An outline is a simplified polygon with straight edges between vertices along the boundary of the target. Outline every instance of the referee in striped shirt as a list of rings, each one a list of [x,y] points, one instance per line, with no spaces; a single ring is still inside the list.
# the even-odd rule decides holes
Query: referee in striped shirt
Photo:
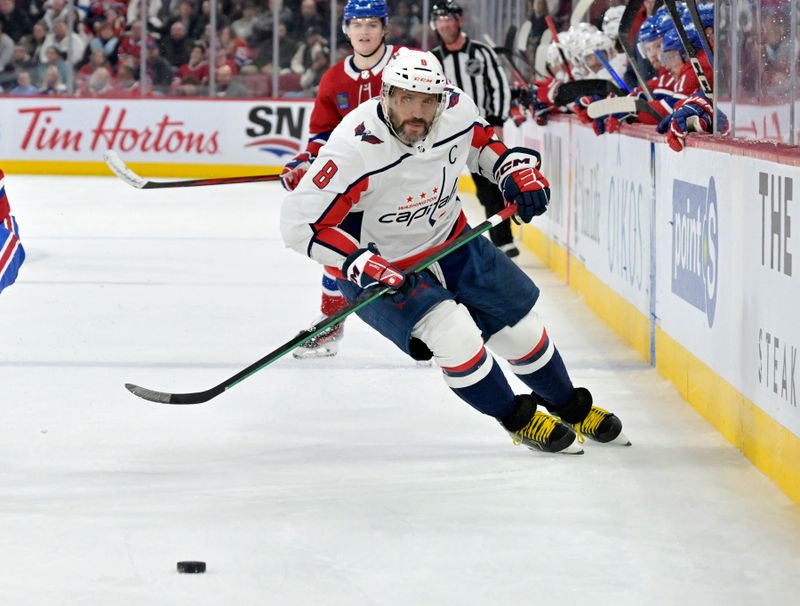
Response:
[[[430,15],[430,25],[438,34],[440,45],[430,50],[441,62],[448,80],[460,88],[474,100],[484,118],[493,128],[498,138],[503,139],[503,125],[510,109],[510,90],[508,80],[493,49],[487,45],[470,39],[462,30],[463,22],[463,9],[453,0],[447,0],[434,3]],[[498,186],[479,174],[473,173],[478,199],[485,208],[488,217],[504,209],[505,203]],[[506,221],[490,230],[490,236],[493,243],[510,257],[518,256],[519,251],[513,242],[510,223]]]

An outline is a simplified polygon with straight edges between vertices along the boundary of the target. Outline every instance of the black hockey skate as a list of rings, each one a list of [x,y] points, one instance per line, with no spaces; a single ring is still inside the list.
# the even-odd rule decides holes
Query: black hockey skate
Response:
[[[622,422],[615,414],[597,406],[593,405],[591,393],[583,387],[577,387],[574,392],[572,399],[563,409],[550,411],[577,433],[579,443],[583,443],[585,437],[600,443],[615,443],[628,446],[632,444],[622,432]]]
[[[516,396],[517,408],[514,413],[500,422],[511,436],[515,445],[523,444],[530,449],[552,453],[575,454],[583,454],[583,450],[576,440],[576,434],[572,430],[555,418],[542,412],[536,411],[536,401],[532,396],[526,395]]]

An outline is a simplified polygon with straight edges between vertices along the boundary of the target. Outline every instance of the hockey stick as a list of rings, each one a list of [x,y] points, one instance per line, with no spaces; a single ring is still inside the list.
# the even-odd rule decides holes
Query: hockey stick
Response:
[[[575,7],[571,15],[570,21],[570,25],[575,25],[581,22],[593,4],[594,0],[580,0]]]
[[[545,18],[549,31],[550,30],[553,40],[556,44],[563,63],[568,76],[571,81],[575,81],[571,68],[571,66],[560,44],[558,33],[554,22],[551,16],[547,15]]]
[[[117,153],[108,149],[104,154],[104,161],[116,176],[129,185],[138,189],[153,189],[202,186],[272,181],[280,180],[279,174],[201,179],[169,181],[153,181],[142,178],[127,166]]]
[[[631,44],[631,38],[633,23],[645,0],[630,0],[622,15],[618,32],[618,39],[624,51],[628,58],[629,63],[648,101],[653,101],[654,97],[642,73],[638,64],[638,56],[634,51]]]
[[[697,51],[687,36],[686,32],[676,5],[676,0],[664,0],[667,8],[682,44],[684,48],[703,91],[709,99],[713,98],[713,91],[709,81],[701,65],[697,55]]]
[[[238,373],[214,387],[204,391],[189,393],[176,393],[162,392],[145,388],[132,384],[125,384],[126,388],[135,395],[149,401],[168,404],[196,404],[205,402],[221,394],[293,350],[321,332],[337,324],[347,316],[359,310],[391,290],[388,286],[366,290],[351,304],[332,316],[326,318],[310,327]],[[516,204],[510,204],[502,210],[432,254],[422,259],[406,270],[406,274],[416,273],[422,271],[470,241],[514,215],[517,210]]]
[[[604,52],[597,48],[594,53],[597,58],[606,70],[612,77],[616,83],[626,94],[630,94],[630,90],[624,81],[612,66]]]
[[[595,101],[588,105],[587,109],[587,113],[590,118],[595,119],[604,117],[615,114],[634,114],[652,109],[645,100],[630,96],[623,96]]]
[[[596,78],[561,83],[559,87],[554,99],[556,105],[563,106],[573,102],[577,99],[584,96],[595,96],[606,97],[610,94],[615,94],[618,98],[626,94],[609,80]]]
[[[713,52],[710,41],[707,36],[705,29],[702,24],[697,7],[696,0],[686,0],[687,7],[696,30],[700,33],[700,38],[703,49],[707,56],[713,68]]]

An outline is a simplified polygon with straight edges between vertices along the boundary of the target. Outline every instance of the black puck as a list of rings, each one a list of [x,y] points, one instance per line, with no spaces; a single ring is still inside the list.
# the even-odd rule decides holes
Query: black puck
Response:
[[[177,562],[177,572],[184,573],[188,573],[192,574],[199,573],[204,573],[206,570],[206,563],[202,561],[181,561]]]

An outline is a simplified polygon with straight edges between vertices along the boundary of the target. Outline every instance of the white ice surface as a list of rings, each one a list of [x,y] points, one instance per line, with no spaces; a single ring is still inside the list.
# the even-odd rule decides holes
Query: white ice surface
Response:
[[[282,191],[277,185],[245,185],[152,191],[137,191],[112,178],[7,177],[7,189],[29,255],[17,283],[0,296],[0,606],[286,605],[559,604],[797,604],[800,585],[800,510],[584,307],[580,299],[526,253],[522,259],[544,291],[538,306],[577,383],[591,387],[597,401],[620,414],[632,448],[587,445],[584,457],[538,455],[516,446],[494,421],[473,411],[448,391],[435,368],[420,369],[357,319],[350,319],[340,356],[320,362],[280,360],[209,403],[187,407],[152,404],[136,398],[122,387],[126,381],[166,391],[198,391],[221,382],[293,336],[317,316],[320,271],[314,263],[281,247],[277,223]],[[206,575],[179,575],[174,564],[183,558],[207,561]]]

